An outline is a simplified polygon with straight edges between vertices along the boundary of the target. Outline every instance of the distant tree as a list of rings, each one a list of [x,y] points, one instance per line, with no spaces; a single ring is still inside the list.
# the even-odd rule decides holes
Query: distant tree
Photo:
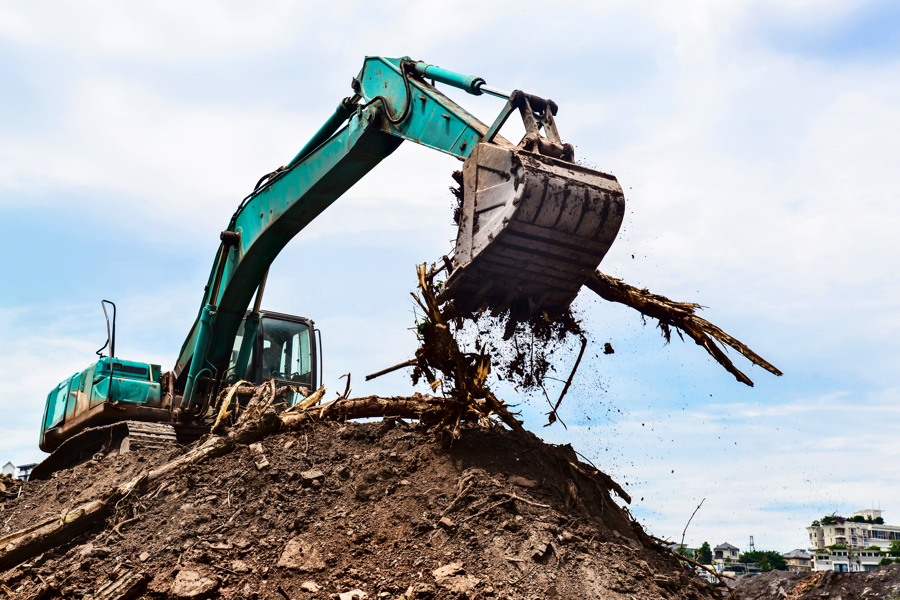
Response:
[[[900,556],[900,540],[895,540],[891,542],[891,543],[888,549],[888,555],[896,557]]]
[[[834,512],[830,515],[825,515],[821,520],[821,525],[833,525],[838,523],[838,519]]]
[[[881,517],[876,517],[873,521],[874,524],[884,525],[884,519]]]
[[[874,521],[871,515],[868,515],[865,521],[868,523],[874,523]]]
[[[787,564],[784,558],[779,552],[773,551],[750,551],[740,554],[740,562],[758,564],[763,572],[775,570],[787,570]]]
[[[697,561],[702,564],[707,565],[712,564],[712,550],[708,542],[704,541],[696,553]]]
[[[696,558],[696,553],[692,550],[684,546],[679,546],[676,552],[681,555],[693,560],[697,559]]]
[[[879,564],[882,566],[889,565],[893,563],[893,561],[889,558],[883,558],[880,562]]]
[[[863,516],[859,515],[857,515],[851,517],[847,519],[847,521],[857,523],[862,523],[866,522],[866,520]]]

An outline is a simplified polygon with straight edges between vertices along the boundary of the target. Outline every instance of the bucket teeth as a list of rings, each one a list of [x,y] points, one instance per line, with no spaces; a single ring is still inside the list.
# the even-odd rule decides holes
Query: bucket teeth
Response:
[[[614,241],[624,216],[624,198],[621,186],[613,176],[575,164],[521,150],[481,143],[467,159],[463,171],[464,196],[452,273],[445,286],[440,300],[454,299],[462,309],[469,310],[486,305],[496,310],[510,308],[526,318],[540,309],[553,315],[565,310],[597,267]]]

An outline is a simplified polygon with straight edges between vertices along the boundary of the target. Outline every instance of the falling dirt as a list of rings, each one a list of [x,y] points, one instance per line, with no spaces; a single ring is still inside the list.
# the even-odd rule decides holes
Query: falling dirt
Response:
[[[122,499],[110,517],[82,535],[2,575],[2,584],[14,597],[257,598],[351,598],[355,589],[361,598],[717,598],[719,593],[651,541],[629,514],[612,500],[610,489],[584,474],[594,469],[578,461],[570,446],[548,446],[531,434],[521,435],[497,428],[465,427],[455,442],[397,418],[367,423],[318,423],[301,430],[281,433],[161,480],[141,496]],[[0,512],[4,520],[3,535],[58,514],[184,452],[182,448],[143,455],[109,456],[57,474],[50,480],[27,483],[18,497],[5,499]],[[103,595],[116,586],[133,590],[134,596]]]

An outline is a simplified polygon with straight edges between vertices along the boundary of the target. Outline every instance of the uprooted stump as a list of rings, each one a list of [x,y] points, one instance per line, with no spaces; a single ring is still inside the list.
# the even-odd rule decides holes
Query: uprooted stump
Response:
[[[463,417],[457,437],[434,435],[448,409],[446,399],[425,396],[345,399],[276,415],[269,401],[270,385],[233,421],[193,447],[150,455],[111,455],[41,482],[29,482],[17,505],[4,507],[18,531],[0,540],[0,582],[22,596],[56,597],[110,590],[129,590],[130,597],[181,597],[188,588],[223,597],[315,598],[361,590],[371,598],[460,598],[601,597],[613,591],[637,598],[717,598],[717,593],[650,538],[612,496],[631,501],[626,492],[602,472],[580,461],[570,446],[548,446],[535,437]],[[23,528],[28,519],[47,511],[55,515],[36,527]],[[84,484],[109,481],[110,485],[84,498]],[[388,415],[383,421],[357,424],[351,418]]]

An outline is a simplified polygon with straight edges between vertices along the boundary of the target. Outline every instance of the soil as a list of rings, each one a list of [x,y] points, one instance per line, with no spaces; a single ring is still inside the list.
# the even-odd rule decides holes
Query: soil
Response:
[[[758,575],[745,575],[738,577],[733,586],[740,593],[743,600],[770,600],[873,599],[894,599],[900,597],[900,564],[892,564],[880,567],[871,572],[847,572],[823,571],[812,573],[801,573],[781,571],[774,571]]]
[[[523,435],[499,428],[463,427],[459,439],[438,438],[414,424],[388,418],[379,422],[318,423],[303,430],[279,433],[161,480],[144,493],[122,499],[113,515],[84,534],[0,575],[3,592],[18,598],[332,598],[341,599],[548,598],[719,599],[721,594],[649,539],[639,524],[612,499],[610,488],[591,466],[579,462],[570,446],[548,446],[530,433]],[[3,535],[53,517],[187,451],[178,447],[169,450],[108,456],[59,473],[47,481],[28,482],[15,497],[4,497],[0,506]]]

